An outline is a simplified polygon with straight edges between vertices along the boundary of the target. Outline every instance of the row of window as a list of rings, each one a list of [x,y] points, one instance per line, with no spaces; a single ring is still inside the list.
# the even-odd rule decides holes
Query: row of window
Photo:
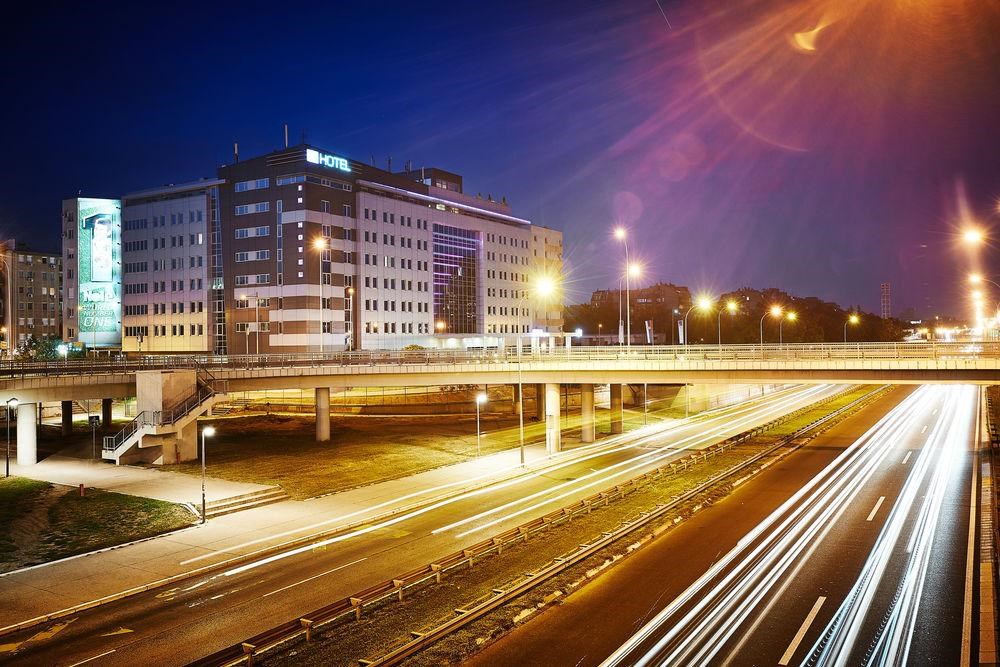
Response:
[[[259,226],[257,227],[237,228],[235,231],[235,238],[240,239],[270,236],[270,228],[267,226]]]
[[[387,322],[383,323],[373,322],[365,322],[365,326],[364,333],[371,334],[386,333],[384,334],[407,333],[414,334],[414,323],[403,323]],[[416,323],[416,333],[425,334],[430,332],[430,325],[427,323]]]
[[[236,192],[242,192],[259,189],[265,189],[269,187],[269,178],[263,178],[261,179],[243,181],[235,183],[234,188]]]
[[[379,312],[379,303],[378,299],[365,299],[365,311],[375,312]],[[387,312],[395,312],[397,309],[397,302],[393,300],[383,300],[382,311]],[[414,312],[413,308],[414,302],[399,301],[399,312]],[[416,312],[423,313],[430,312],[428,303],[422,302],[416,302],[417,308]]]
[[[270,259],[270,250],[266,249],[247,252],[239,252],[235,253],[235,261],[239,263],[241,262],[254,261],[261,261]]]
[[[378,221],[378,212],[374,209],[364,208],[364,219],[376,222]],[[399,223],[401,227],[406,227],[413,228],[414,226],[412,217],[399,215]],[[396,217],[394,213],[390,213],[382,211],[382,222],[390,224],[396,224]],[[418,218],[416,221],[416,229],[428,230],[428,220]]]
[[[127,231],[146,229],[150,227],[154,228],[167,226],[166,215],[160,215],[149,218],[140,218],[122,221],[123,229]],[[204,222],[204,212],[201,210],[191,210],[187,212],[186,223]],[[185,212],[170,213],[170,225],[185,224]]]
[[[265,213],[270,211],[270,201],[265,201],[252,204],[240,205],[235,206],[235,216],[246,215],[256,213]]]
[[[204,241],[204,236],[202,233],[188,234],[188,244],[192,246],[198,245],[202,245]],[[170,241],[170,247],[184,247],[185,243],[185,235],[180,235],[169,237]],[[161,237],[157,238],[153,238],[153,250],[167,248],[167,237]]]
[[[170,336],[184,336],[186,331],[189,336],[200,336],[204,335],[204,325],[200,324],[192,324],[187,326],[174,324],[170,326]],[[124,329],[124,336],[133,338],[144,337],[149,337],[149,327],[145,326],[126,326]],[[153,332],[153,336],[160,337],[168,335],[168,325],[154,325],[152,328]]]
[[[365,287],[376,289],[379,287],[378,278],[374,276],[365,276]],[[399,289],[406,291],[413,291],[413,287],[414,281],[405,279],[399,279]],[[397,282],[395,278],[383,278],[382,288],[395,290]],[[417,281],[417,292],[426,292],[430,291],[429,286],[429,282],[423,281]]]
[[[525,240],[512,237],[507,237],[493,233],[486,233],[486,241],[503,245],[523,248],[524,249],[528,249],[528,242]],[[537,242],[537,235],[535,239]]]

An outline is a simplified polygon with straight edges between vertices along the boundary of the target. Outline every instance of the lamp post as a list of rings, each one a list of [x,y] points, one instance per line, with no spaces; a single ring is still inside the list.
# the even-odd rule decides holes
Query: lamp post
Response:
[[[692,310],[696,309],[708,311],[712,305],[712,300],[707,297],[700,297],[688,309],[683,319],[684,323],[684,343],[686,347],[689,343],[688,316]]]
[[[347,294],[351,308],[351,318],[348,342],[348,351],[353,352],[355,347],[354,340],[354,332],[355,320],[358,311],[354,307],[354,297],[355,291],[353,286],[347,288]]]
[[[763,326],[764,319],[769,315],[776,318],[780,318],[784,312],[781,306],[777,305],[774,305],[762,315],[760,322],[760,343],[762,347],[764,343]]]
[[[477,457],[481,456],[481,440],[480,417],[480,407],[487,402],[488,398],[487,393],[480,393],[475,396],[476,412],[476,420],[477,442]]]
[[[782,332],[782,327],[783,323],[786,319],[791,322],[796,321],[797,317],[797,313],[793,312],[788,312],[784,319],[779,320],[779,345],[783,345]]]
[[[206,438],[211,437],[215,435],[215,430],[213,426],[208,426],[202,429],[201,448],[201,522],[203,525],[206,521]]]
[[[319,272],[318,276],[319,286],[319,354],[322,355],[324,350],[324,344],[323,293],[323,260],[324,252],[330,248],[326,238],[320,237],[313,241],[314,248],[318,250],[319,264]]]
[[[6,401],[7,409],[6,419],[7,423],[7,440],[5,462],[5,477],[9,477],[10,445],[10,431],[11,411],[17,409],[18,403],[18,398],[11,398]]]
[[[731,300],[726,303],[725,310],[732,315],[735,315],[738,309],[738,305],[735,301]],[[721,307],[718,312],[718,345],[720,353],[720,360],[721,358],[721,318],[723,311]]]
[[[845,322],[844,327],[844,343],[847,343],[847,329],[849,323],[854,325],[858,324],[860,319],[858,315],[854,313],[851,313]]]
[[[616,238],[622,241],[624,247],[625,257],[625,280],[626,302],[626,347],[630,346],[631,337],[630,298],[630,286],[629,282],[630,264],[627,237],[627,230],[623,227],[617,227],[614,232]]]

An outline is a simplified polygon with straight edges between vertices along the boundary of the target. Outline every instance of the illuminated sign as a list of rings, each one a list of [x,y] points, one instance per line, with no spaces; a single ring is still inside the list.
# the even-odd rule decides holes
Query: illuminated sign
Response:
[[[347,159],[329,154],[324,154],[312,149],[306,149],[306,160],[311,163],[351,173],[351,169]]]
[[[77,202],[78,247],[77,252],[78,263],[79,327],[79,341],[93,347],[101,346],[116,347],[121,345],[121,204],[120,200],[80,198]]]

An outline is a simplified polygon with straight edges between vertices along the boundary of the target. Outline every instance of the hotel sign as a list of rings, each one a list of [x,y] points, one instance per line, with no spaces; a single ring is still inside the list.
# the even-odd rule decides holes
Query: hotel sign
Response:
[[[306,149],[306,160],[311,163],[350,173],[351,169],[347,159],[329,154],[325,154],[312,149]]]

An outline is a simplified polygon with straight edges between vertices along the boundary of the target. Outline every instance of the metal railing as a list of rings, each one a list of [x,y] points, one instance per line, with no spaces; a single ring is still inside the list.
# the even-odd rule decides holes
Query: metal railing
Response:
[[[525,352],[520,359],[523,363],[601,361],[634,363],[644,361],[688,363],[771,362],[820,362],[829,363],[879,360],[940,361],[951,360],[995,360],[1000,364],[1000,343],[846,343],[762,345],[633,346],[629,349],[617,346],[555,348]],[[239,370],[244,371],[304,367],[340,367],[487,364],[518,364],[519,360],[515,346],[502,349],[367,351],[292,354],[147,356],[136,358],[116,357],[58,362],[14,361],[0,364],[0,379],[42,375],[46,376],[108,374],[131,374],[139,371],[193,369],[202,372]]]
[[[120,431],[114,435],[104,436],[103,441],[103,449],[106,453],[115,451],[138,431],[143,426],[151,425],[153,417],[148,411],[141,411]]]

